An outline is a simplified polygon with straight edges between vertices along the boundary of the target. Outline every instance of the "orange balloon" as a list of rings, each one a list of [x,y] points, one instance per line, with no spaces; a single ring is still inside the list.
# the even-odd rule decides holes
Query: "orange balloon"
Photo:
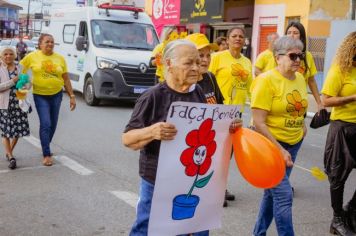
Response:
[[[238,167],[244,179],[252,185],[259,188],[272,188],[279,184],[284,177],[286,169],[285,162],[280,151],[277,146],[264,136],[256,132],[246,128],[239,128],[233,135],[233,140],[232,138],[235,159]]]

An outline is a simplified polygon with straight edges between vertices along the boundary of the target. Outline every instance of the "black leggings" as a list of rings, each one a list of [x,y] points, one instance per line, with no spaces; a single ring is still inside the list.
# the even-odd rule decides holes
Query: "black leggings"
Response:
[[[356,168],[356,124],[340,121],[332,121],[329,128],[325,147],[324,160],[325,169],[330,183],[331,203],[334,212],[334,216],[341,216],[343,211],[343,199],[345,182],[347,181],[348,177],[353,169]],[[350,203],[352,207],[356,209],[356,189]]]

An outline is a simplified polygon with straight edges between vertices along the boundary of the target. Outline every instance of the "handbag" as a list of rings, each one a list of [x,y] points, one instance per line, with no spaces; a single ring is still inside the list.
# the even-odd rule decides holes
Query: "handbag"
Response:
[[[313,117],[311,122],[310,125],[311,128],[316,129],[326,125],[330,123],[330,114],[332,114],[325,109],[321,109],[319,112],[315,113],[314,117]]]

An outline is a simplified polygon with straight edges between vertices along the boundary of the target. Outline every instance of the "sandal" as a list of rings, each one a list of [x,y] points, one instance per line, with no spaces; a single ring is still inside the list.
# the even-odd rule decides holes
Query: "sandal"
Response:
[[[13,156],[9,161],[10,163],[8,167],[8,168],[13,169],[14,169],[18,166],[16,164],[16,160]]]
[[[52,166],[53,165],[53,161],[51,157],[46,157],[42,160],[44,161],[42,162],[44,166]]]

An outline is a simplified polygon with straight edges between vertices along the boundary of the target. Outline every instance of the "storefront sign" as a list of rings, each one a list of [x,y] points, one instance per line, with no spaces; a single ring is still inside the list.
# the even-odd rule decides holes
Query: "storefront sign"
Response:
[[[152,15],[152,20],[156,28],[157,33],[160,34],[161,31],[165,25],[175,25],[179,24],[181,3],[181,0],[153,0]]]
[[[219,22],[223,21],[224,0],[196,0],[192,1],[186,1],[181,5],[180,22],[184,24],[187,23],[208,23]]]

